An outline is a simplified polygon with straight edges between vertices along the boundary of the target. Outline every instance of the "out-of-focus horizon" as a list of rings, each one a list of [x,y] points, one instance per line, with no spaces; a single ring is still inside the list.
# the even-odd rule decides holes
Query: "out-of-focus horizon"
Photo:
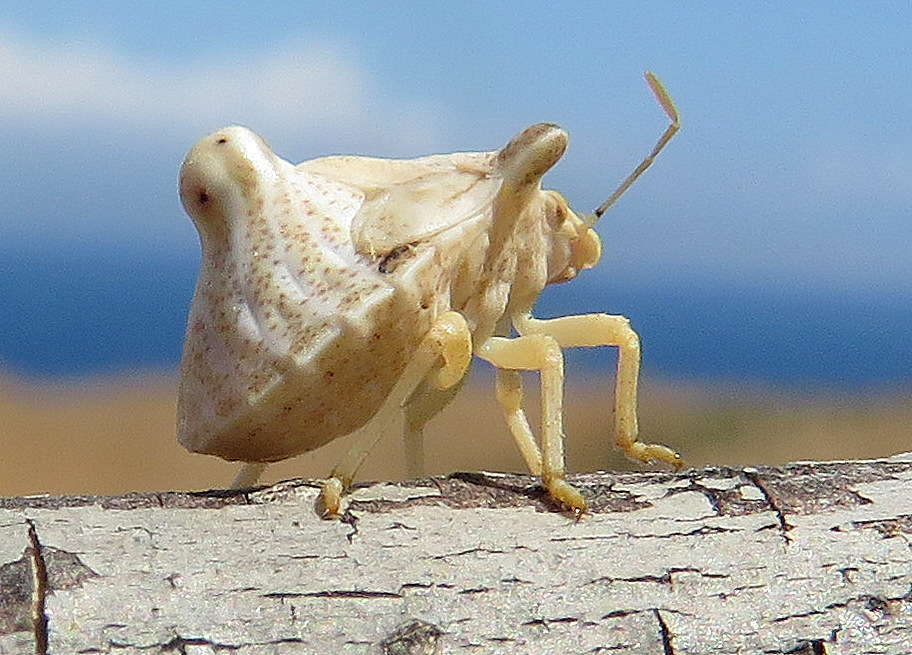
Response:
[[[652,168],[601,221],[605,258],[598,268],[544,294],[541,316],[597,310],[627,314],[642,336],[646,381],[675,381],[698,387],[779,390],[796,399],[823,390],[846,396],[905,398],[912,385],[912,124],[907,120],[912,104],[912,7],[904,3],[770,6],[647,3],[507,4],[466,2],[444,8],[423,3],[271,3],[269,11],[241,2],[140,4],[111,1],[82,4],[35,2],[0,7],[0,289],[0,420],[22,438],[32,408],[56,409],[54,385],[66,384],[84,411],[107,411],[87,400],[92,380],[175,371],[198,258],[198,239],[176,196],[176,174],[192,142],[224,124],[242,123],[262,134],[280,155],[294,162],[334,152],[405,158],[439,152],[496,149],[531,122],[556,121],[571,134],[571,150],[545,180],[582,212],[595,208],[650,149],[667,122],[640,76],[646,69],[657,72],[681,110],[683,128]],[[614,355],[570,359],[568,377],[610,377]],[[890,423],[891,445],[909,424],[889,411],[870,414]],[[93,422],[61,411],[59,429],[69,434]],[[172,383],[155,387],[155,413],[170,402]],[[135,409],[110,416],[144,416]]]

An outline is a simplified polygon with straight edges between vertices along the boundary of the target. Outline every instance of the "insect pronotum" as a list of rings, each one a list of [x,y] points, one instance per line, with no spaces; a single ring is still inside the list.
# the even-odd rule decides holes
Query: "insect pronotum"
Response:
[[[188,153],[180,173],[180,196],[200,235],[202,262],[189,318],[182,360],[178,410],[178,438],[189,450],[246,462],[234,485],[252,485],[267,463],[291,457],[353,432],[353,446],[326,482],[321,496],[327,517],[339,515],[344,491],[375,442],[398,421],[403,425],[410,470],[419,466],[422,427],[452,399],[462,385],[473,354],[497,367],[496,396],[529,470],[541,477],[548,494],[560,506],[578,515],[587,509],[583,496],[565,480],[562,421],[563,347],[619,347],[615,400],[615,442],[631,459],[682,465],[679,455],[665,446],[643,443],[638,439],[636,405],[640,354],[638,337],[623,316],[590,313],[547,320],[532,318],[532,307],[546,284],[568,281],[600,260],[601,244],[592,226],[652,162],[678,129],[678,113],[656,76],[646,72],[646,80],[671,122],[652,151],[593,214],[576,214],[559,193],[541,189],[541,178],[564,154],[568,135],[554,124],[533,124],[498,151],[427,156],[409,161],[334,155],[293,165],[275,155],[258,135],[243,127],[226,127],[198,141]],[[536,438],[523,410],[522,370],[540,371],[542,416],[540,439]]]

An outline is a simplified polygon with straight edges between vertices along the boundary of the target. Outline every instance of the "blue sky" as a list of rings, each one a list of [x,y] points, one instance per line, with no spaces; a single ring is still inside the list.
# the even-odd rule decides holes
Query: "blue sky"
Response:
[[[195,251],[195,236],[176,199],[175,178],[181,158],[195,139],[223,124],[237,122],[256,128],[286,159],[299,160],[334,151],[405,157],[430,152],[497,148],[528,123],[557,121],[571,133],[571,150],[547,183],[563,191],[580,210],[592,209],[636,163],[665,125],[640,75],[647,68],[658,72],[680,107],[684,128],[656,165],[599,227],[617,274],[705,275],[733,280],[816,283],[838,287],[872,283],[907,286],[912,274],[909,237],[912,212],[912,51],[912,8],[906,3],[490,3],[217,3],[35,2],[4,4],[0,12],[0,139],[7,153],[0,165],[6,201],[0,211],[3,247],[93,248],[149,255]]]
[[[440,3],[36,2],[0,5],[0,139],[5,155],[0,163],[0,251],[45,261],[69,254],[168,261],[197,258],[197,238],[176,197],[176,175],[183,156],[196,139],[224,124],[241,123],[259,131],[283,157],[295,161],[338,152],[404,157],[437,152],[496,149],[529,123],[555,121],[571,133],[571,150],[546,180],[582,212],[595,208],[650,148],[667,123],[641,78],[646,68],[658,73],[680,108],[684,128],[651,169],[598,226],[606,245],[606,263],[587,282],[601,286],[613,280],[704,281],[741,287],[776,287],[836,293],[866,291],[912,299],[912,47],[912,6],[907,3],[586,3]]]

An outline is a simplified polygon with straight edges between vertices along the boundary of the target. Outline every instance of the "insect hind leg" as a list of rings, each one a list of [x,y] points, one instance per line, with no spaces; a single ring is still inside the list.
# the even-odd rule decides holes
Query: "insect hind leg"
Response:
[[[471,333],[464,317],[457,312],[449,311],[439,316],[414,354],[384,403],[375,416],[357,431],[353,445],[333,471],[323,487],[321,495],[324,517],[331,518],[341,516],[342,495],[351,484],[357,471],[372,448],[389,429],[417,388],[426,381],[432,387],[442,390],[456,386],[465,375],[471,360],[472,350]]]
[[[230,489],[247,489],[255,486],[269,464],[262,462],[245,462],[231,483]]]

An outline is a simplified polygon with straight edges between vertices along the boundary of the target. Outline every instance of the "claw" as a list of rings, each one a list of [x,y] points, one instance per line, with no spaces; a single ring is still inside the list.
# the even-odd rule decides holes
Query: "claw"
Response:
[[[567,510],[573,515],[574,519],[578,521],[587,510],[587,504],[581,493],[561,477],[557,477],[545,476],[544,481],[546,489],[549,495],[558,505]]]
[[[341,480],[335,477],[330,477],[325,481],[318,499],[318,512],[323,520],[337,520],[342,518],[342,498],[344,491],[344,486]]]

